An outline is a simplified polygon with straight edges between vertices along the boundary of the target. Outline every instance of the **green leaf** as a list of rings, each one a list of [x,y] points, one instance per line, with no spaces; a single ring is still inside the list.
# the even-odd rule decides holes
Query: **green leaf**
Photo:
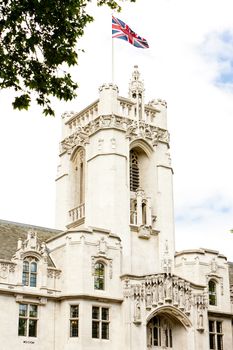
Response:
[[[16,96],[12,104],[14,108],[21,110],[27,110],[30,106],[31,100],[34,99],[43,109],[44,115],[55,115],[48,96],[52,96],[65,101],[73,99],[76,95],[77,83],[73,81],[69,72],[65,72],[61,69],[66,65],[70,67],[78,64],[78,55],[76,48],[77,42],[84,34],[85,27],[95,19],[86,12],[86,6],[91,0],[3,0],[0,6],[0,31],[1,35],[0,40],[0,89],[11,88],[18,92],[22,92],[22,96]],[[120,4],[121,0],[97,0],[97,6],[107,5],[111,8],[119,11],[121,8]],[[135,0],[129,0],[128,1],[135,2]]]

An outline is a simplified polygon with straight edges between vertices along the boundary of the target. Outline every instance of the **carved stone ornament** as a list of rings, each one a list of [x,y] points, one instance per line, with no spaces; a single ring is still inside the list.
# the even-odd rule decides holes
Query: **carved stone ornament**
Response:
[[[43,259],[44,262],[47,263],[48,255],[48,251],[45,242],[41,243],[38,239],[36,230],[30,229],[27,234],[27,239],[24,240],[24,241],[20,238],[18,239],[17,250],[13,257],[13,261],[20,259],[20,260],[23,259],[28,256],[32,256],[34,260],[35,259]]]
[[[0,279],[6,279],[8,275],[8,264],[6,263],[1,263],[0,266]]]
[[[134,303],[134,323],[136,324],[140,324],[141,322],[141,302],[140,297],[138,294],[135,298]]]
[[[89,138],[92,134],[101,129],[110,128],[115,128],[126,132],[126,137],[131,141],[138,138],[142,138],[146,140],[153,146],[157,146],[158,143],[161,142],[169,144],[169,134],[167,130],[148,124],[142,120],[138,121],[129,118],[112,115],[103,115],[105,116],[100,116],[93,120],[83,127],[79,126],[75,126],[75,132],[69,136],[64,139],[61,143],[61,152],[66,152],[69,154],[71,154],[74,147],[80,146],[84,146],[89,142]],[[113,149],[115,146],[115,141],[111,140]]]
[[[165,100],[161,99],[155,99],[151,100],[148,104],[148,105],[153,107],[155,108],[161,105],[162,106],[166,107],[167,109],[167,102]]]
[[[126,137],[130,139],[130,141],[133,141],[134,139],[141,138],[145,139],[153,145],[151,146],[157,146],[159,142],[169,143],[170,137],[168,131],[164,129],[161,129],[155,126],[153,126],[142,121],[137,122],[133,120],[128,121],[128,126],[126,132]]]
[[[107,242],[106,241],[104,237],[101,237],[101,238],[98,243],[98,250],[97,254],[100,255],[106,255],[108,250]]]
[[[89,139],[88,135],[84,132],[83,128],[79,126],[75,132],[71,135],[64,139],[61,143],[61,150],[62,152],[67,151],[68,154],[71,154],[74,147],[81,146],[85,146],[88,142],[89,144]]]
[[[189,317],[192,305],[192,300],[191,287],[189,282],[171,274],[162,273],[164,274],[150,275],[139,281],[129,280],[128,278],[124,281],[124,285],[123,289],[125,298],[129,298],[131,295],[131,299],[134,305],[134,322],[139,322],[141,319],[142,308],[149,311],[156,307],[170,305],[178,309]],[[202,294],[197,296],[196,303],[200,304],[202,302],[204,308],[206,304],[204,302],[205,298]]]
[[[47,277],[49,278],[60,279],[61,275],[61,270],[56,269],[52,268],[48,268],[47,271]]]

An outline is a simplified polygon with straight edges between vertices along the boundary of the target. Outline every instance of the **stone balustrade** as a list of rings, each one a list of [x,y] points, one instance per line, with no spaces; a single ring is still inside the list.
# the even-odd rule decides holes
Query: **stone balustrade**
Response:
[[[89,105],[89,106],[78,113],[73,115],[66,123],[66,125],[68,125],[70,130],[70,134],[71,134],[79,129],[79,127],[83,127],[87,125],[88,123],[92,121],[98,117],[98,104],[99,100],[98,100]]]
[[[71,223],[75,222],[85,217],[85,203],[83,203],[78,206],[74,208],[69,211],[69,215]]]

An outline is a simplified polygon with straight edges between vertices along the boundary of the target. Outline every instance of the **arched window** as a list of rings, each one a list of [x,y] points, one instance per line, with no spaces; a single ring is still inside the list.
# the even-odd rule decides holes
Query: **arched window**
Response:
[[[212,280],[210,280],[208,284],[209,300],[209,305],[217,305],[217,297],[216,286],[216,282]]]
[[[36,287],[37,281],[37,259],[32,257],[29,257],[24,259],[23,264],[22,283],[25,286]]]
[[[95,264],[94,271],[94,288],[98,290],[104,290],[105,286],[105,267],[103,263],[102,262],[98,262]]]
[[[148,326],[148,346],[154,348],[152,349],[169,348],[171,349],[173,345],[172,338],[172,327],[169,321],[163,317],[161,318],[157,316],[155,316],[150,322]]]
[[[84,163],[85,165],[85,151],[81,148],[79,148],[74,155],[72,159],[72,167],[73,165],[72,172],[72,181],[71,192],[73,200],[73,207],[77,207],[85,202],[85,168]]]
[[[132,191],[136,191],[139,187],[139,173],[138,160],[138,156],[136,151],[132,150],[130,152],[130,190]]]

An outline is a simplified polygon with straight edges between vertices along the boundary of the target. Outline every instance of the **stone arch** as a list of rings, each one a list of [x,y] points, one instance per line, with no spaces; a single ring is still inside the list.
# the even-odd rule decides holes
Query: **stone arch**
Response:
[[[147,318],[147,324],[154,316],[164,314],[168,315],[168,317],[173,319],[176,321],[181,323],[185,328],[193,326],[190,320],[185,313],[182,312],[182,311],[171,305],[166,305],[168,306],[162,306],[155,309]]]
[[[147,155],[148,159],[154,151],[152,146],[146,140],[141,138],[138,138],[134,140],[130,143],[130,150],[137,148],[138,149],[140,149]]]
[[[189,349],[188,338],[188,333],[191,328],[192,324],[188,317],[180,310],[173,306],[168,305],[156,308],[147,318],[147,349],[155,350],[166,349],[180,350],[181,349]]]
[[[153,162],[150,160],[153,155],[153,150],[147,141],[141,139],[137,139],[132,141],[129,148],[129,185],[131,193],[130,208],[130,224],[139,226],[143,226],[152,227],[151,200],[151,195],[154,190],[154,181],[153,183],[154,175]]]

